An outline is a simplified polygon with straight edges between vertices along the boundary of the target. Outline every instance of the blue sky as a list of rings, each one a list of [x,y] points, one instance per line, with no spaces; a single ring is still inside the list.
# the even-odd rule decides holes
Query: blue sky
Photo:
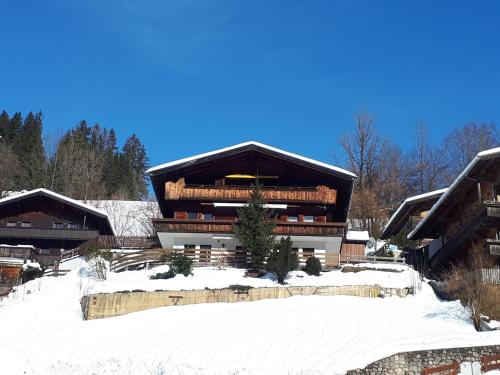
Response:
[[[134,131],[146,145],[152,165],[249,140],[257,140],[330,163],[332,153],[338,153],[338,136],[352,129],[354,114],[367,110],[376,117],[378,129],[404,147],[410,147],[412,128],[417,121],[425,121],[435,142],[452,129],[470,121],[500,121],[500,3],[496,1],[341,1],[216,1],[167,0],[3,1],[1,7],[0,108],[9,112],[39,110],[44,113],[47,133],[69,128],[82,119],[116,129],[121,142]]]

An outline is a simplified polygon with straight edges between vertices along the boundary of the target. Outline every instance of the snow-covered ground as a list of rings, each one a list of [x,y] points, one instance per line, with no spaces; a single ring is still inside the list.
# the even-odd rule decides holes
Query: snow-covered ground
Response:
[[[244,276],[245,270],[232,268],[221,270],[210,267],[193,268],[193,276],[185,277],[179,274],[174,278],[166,280],[149,280],[150,276],[158,272],[164,272],[168,271],[168,266],[160,266],[149,270],[135,271],[126,271],[118,273],[110,273],[106,281],[93,285],[92,293],[138,290],[150,291],[161,290],[191,290],[209,288],[223,288],[236,284],[257,287],[266,287],[279,286],[271,273],[262,278],[250,278]],[[337,270],[323,273],[319,276],[311,276],[302,271],[292,271],[286,281],[287,285],[298,286],[378,285],[385,287],[402,288],[411,287],[418,283],[418,274],[412,269],[407,266],[398,264],[359,264],[353,267],[361,267],[382,268],[394,270],[394,272],[384,272],[372,270],[355,273],[347,273]]]
[[[466,317],[465,312],[458,302],[439,302],[426,282],[415,295],[404,298],[395,297],[380,299],[340,296],[298,296],[285,299],[225,304],[227,303],[164,307],[107,319],[83,321],[79,302],[82,295],[90,290],[97,290],[104,284],[90,279],[77,261],[72,262],[74,271],[63,277],[37,279],[19,287],[18,291],[0,302],[0,333],[1,373],[10,374],[201,374],[340,374],[351,368],[363,367],[373,361],[401,351],[447,347],[500,344],[500,331],[477,333]],[[206,283],[216,283],[217,274],[226,281],[242,278],[239,270],[220,271],[200,269],[195,271],[194,281],[198,276]],[[366,281],[371,273],[391,278],[405,273],[387,273],[379,271],[362,271],[357,273],[332,275],[324,274],[314,280],[341,282],[341,277],[356,278]],[[133,272],[110,275],[109,284],[131,282]],[[149,271],[135,272],[138,285],[150,281],[143,278]],[[288,281],[313,282],[309,277],[299,278],[297,273]],[[272,280],[255,281],[269,285]],[[180,285],[181,281],[174,279],[172,285]],[[190,279],[179,276],[187,284]]]

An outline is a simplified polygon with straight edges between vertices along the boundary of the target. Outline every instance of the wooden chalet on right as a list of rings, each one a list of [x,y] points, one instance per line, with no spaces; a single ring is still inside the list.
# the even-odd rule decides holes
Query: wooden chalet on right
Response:
[[[420,257],[419,262],[425,263],[425,267],[434,275],[438,275],[453,263],[466,262],[473,250],[483,251],[490,259],[490,267],[499,268],[500,261],[500,147],[481,152],[476,156],[448,188],[409,198],[402,204],[390,219],[383,231],[382,238],[387,239],[403,235],[417,244],[414,253]]]
[[[480,152],[469,164],[434,205],[428,214],[408,235],[409,240],[422,240],[426,238],[434,239],[429,245],[429,265],[432,270],[439,271],[451,263],[465,261],[474,249],[481,249],[490,256],[493,265],[500,266],[500,148]]]

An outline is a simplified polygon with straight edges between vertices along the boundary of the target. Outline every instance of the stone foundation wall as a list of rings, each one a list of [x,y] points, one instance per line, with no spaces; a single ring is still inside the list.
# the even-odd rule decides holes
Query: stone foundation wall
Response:
[[[380,375],[384,374],[391,375],[418,375],[422,374],[422,370],[427,367],[433,367],[450,364],[454,360],[458,362],[480,362],[481,356],[485,355],[500,354],[500,345],[494,346],[485,346],[462,348],[455,348],[428,350],[400,353],[391,356],[372,363],[363,369],[351,370],[347,372],[347,375],[363,374],[370,375]]]
[[[300,287],[296,286],[284,287],[256,288],[247,289],[239,288],[212,289],[181,291],[161,291],[147,292],[141,291],[106,293],[96,294],[83,297],[81,303],[85,319],[96,319],[117,316],[157,307],[206,303],[255,301],[263,299],[270,299],[285,298],[297,295],[309,296],[313,295],[332,296],[341,295],[367,297],[394,296],[405,297],[411,292],[409,288],[384,288],[376,286],[338,286],[316,287]]]

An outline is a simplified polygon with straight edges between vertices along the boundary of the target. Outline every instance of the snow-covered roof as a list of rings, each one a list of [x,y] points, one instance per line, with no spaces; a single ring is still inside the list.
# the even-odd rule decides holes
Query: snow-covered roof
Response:
[[[32,245],[21,245],[23,244],[18,245],[14,245],[0,244],[0,247],[5,248],[29,248],[34,250],[36,248]]]
[[[204,153],[189,157],[166,163],[148,169],[146,173],[151,174],[170,167],[176,166],[181,164],[194,162],[200,159],[244,147],[253,146],[277,153],[284,155],[297,160],[319,166],[347,176],[350,178],[356,178],[356,175],[344,169],[306,157],[293,153],[282,150],[278,148],[254,141],[249,141],[224,148]]]
[[[107,219],[112,230],[115,234],[114,228],[110,221],[107,213],[96,208],[92,206],[54,192],[50,190],[42,188],[32,190],[23,192],[0,199],[0,205],[2,205],[14,201],[34,196],[38,194],[42,194],[60,201],[75,207],[79,208],[96,215]]]
[[[408,198],[402,203],[391,217],[385,226],[382,233],[381,238],[385,239],[391,235],[386,232],[407,207],[414,203],[430,199],[436,198],[440,196],[447,191],[447,187],[443,189],[441,189],[421,194],[413,196]]]
[[[367,231],[358,231],[348,230],[346,234],[346,239],[352,241],[369,241],[370,237],[369,236],[369,232]]]
[[[408,239],[416,239],[417,234],[426,224],[434,214],[449,197],[456,190],[458,185],[465,179],[466,179],[470,171],[482,160],[487,160],[496,158],[500,157],[500,147],[487,150],[478,153],[474,158],[453,182],[447,190],[441,197],[434,205],[426,217],[421,221],[417,225],[407,236]]]

